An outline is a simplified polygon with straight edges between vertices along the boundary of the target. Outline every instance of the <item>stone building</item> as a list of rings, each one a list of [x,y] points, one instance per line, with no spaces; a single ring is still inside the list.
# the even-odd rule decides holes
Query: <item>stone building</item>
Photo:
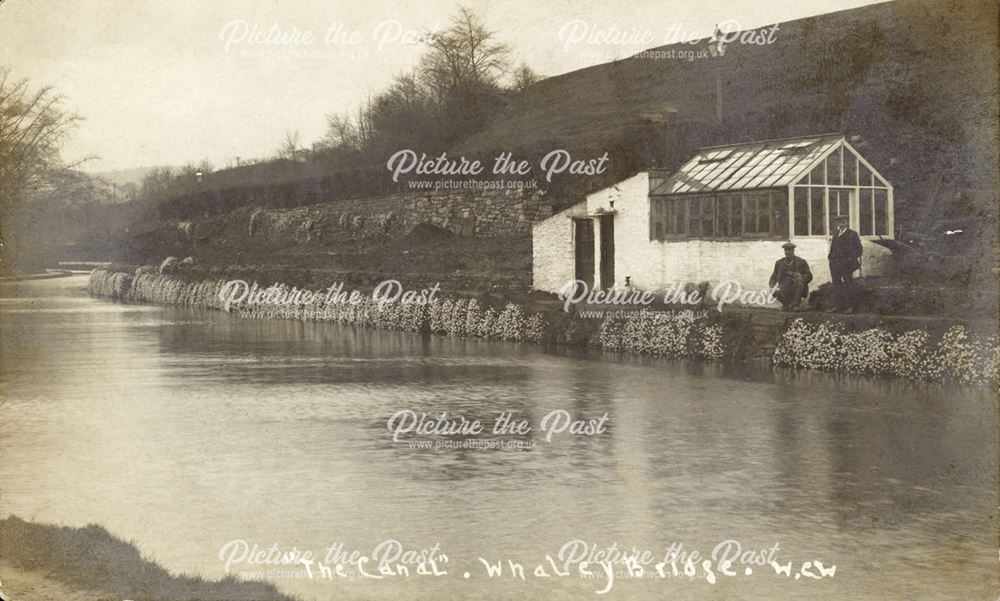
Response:
[[[797,254],[808,261],[814,274],[814,286],[831,280],[826,259],[835,217],[847,213],[851,228],[860,234],[864,250],[861,275],[881,275],[888,267],[889,250],[871,241],[894,236],[893,186],[840,135],[832,134],[703,148],[675,173],[647,170],[587,196],[584,201],[533,226],[533,288],[557,293],[568,281],[581,280],[602,289],[630,285],[653,292],[688,283],[734,281],[747,290],[765,289],[775,261],[783,255],[782,244],[789,239],[797,245]]]

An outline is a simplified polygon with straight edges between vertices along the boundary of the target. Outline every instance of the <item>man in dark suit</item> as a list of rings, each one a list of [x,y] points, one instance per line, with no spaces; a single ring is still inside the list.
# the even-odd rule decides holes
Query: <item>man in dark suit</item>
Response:
[[[808,285],[811,281],[813,276],[807,262],[794,254],[796,246],[789,241],[782,245],[786,256],[776,262],[768,285],[773,289],[777,287],[773,295],[781,302],[784,311],[798,310],[802,299],[808,297]]]
[[[836,230],[832,238],[830,249],[828,256],[834,296],[836,306],[826,312],[833,312],[839,310],[845,313],[853,313],[855,309],[856,288],[853,279],[853,272],[860,269],[860,261],[863,251],[859,235],[848,227],[848,215],[839,215],[835,220]]]

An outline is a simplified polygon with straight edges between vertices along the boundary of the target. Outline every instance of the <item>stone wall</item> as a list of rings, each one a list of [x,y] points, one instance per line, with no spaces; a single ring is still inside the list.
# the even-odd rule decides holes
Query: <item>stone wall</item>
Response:
[[[304,244],[322,236],[334,235],[360,238],[386,234],[399,235],[406,234],[419,224],[428,224],[448,230],[459,235],[484,237],[529,236],[532,224],[552,215],[551,203],[536,191],[511,189],[460,191],[447,190],[400,194],[383,197],[351,199],[289,209],[258,209],[252,214],[249,226],[250,237],[259,239],[278,238]]]

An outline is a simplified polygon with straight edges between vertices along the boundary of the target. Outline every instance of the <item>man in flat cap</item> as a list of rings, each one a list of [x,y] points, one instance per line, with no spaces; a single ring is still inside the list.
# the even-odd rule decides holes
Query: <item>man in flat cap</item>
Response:
[[[840,215],[835,218],[836,230],[832,238],[828,259],[832,282],[835,306],[826,312],[842,311],[846,313],[853,313],[855,309],[855,285],[853,279],[853,272],[860,269],[860,261],[863,251],[859,235],[848,227],[849,220],[847,215]]]
[[[795,255],[795,244],[789,241],[782,245],[785,256],[777,261],[769,281],[769,286],[775,290],[774,295],[781,303],[784,311],[793,311],[798,309],[802,299],[808,297],[808,285],[813,277],[807,262],[802,258]]]

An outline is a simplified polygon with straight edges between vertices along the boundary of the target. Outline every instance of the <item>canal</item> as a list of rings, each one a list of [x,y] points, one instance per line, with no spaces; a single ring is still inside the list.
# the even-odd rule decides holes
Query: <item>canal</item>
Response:
[[[383,541],[396,540],[404,550],[440,550],[440,574],[362,578],[355,563],[354,577],[310,578],[301,566],[254,565],[233,559],[230,571],[267,570],[280,589],[306,598],[591,599],[608,583],[600,578],[554,575],[561,547],[574,539],[599,548],[648,550],[659,558],[668,547],[706,557],[740,547],[748,562],[734,561],[734,576],[683,578],[615,578],[609,598],[688,599],[974,599],[997,593],[997,400],[989,391],[753,367],[722,367],[569,350],[361,329],[322,323],[242,319],[222,312],[120,304],[86,295],[86,275],[67,278],[3,284],[0,291],[0,515],[68,525],[100,524],[174,571],[221,578],[235,540],[265,548],[310,550],[322,560],[330,548],[369,553]],[[481,421],[485,433],[453,436],[401,434],[396,442],[386,420],[400,411]],[[599,432],[545,434],[540,423],[552,411],[582,421],[608,416]],[[502,412],[530,424],[530,432],[493,434],[491,429]],[[815,580],[800,570],[805,561],[837,566],[834,574]],[[779,564],[792,563],[790,576],[754,562],[769,549]],[[490,578],[481,559],[503,563],[503,575]],[[524,565],[525,578],[510,577],[507,560]],[[540,564],[551,577],[534,576]]]

